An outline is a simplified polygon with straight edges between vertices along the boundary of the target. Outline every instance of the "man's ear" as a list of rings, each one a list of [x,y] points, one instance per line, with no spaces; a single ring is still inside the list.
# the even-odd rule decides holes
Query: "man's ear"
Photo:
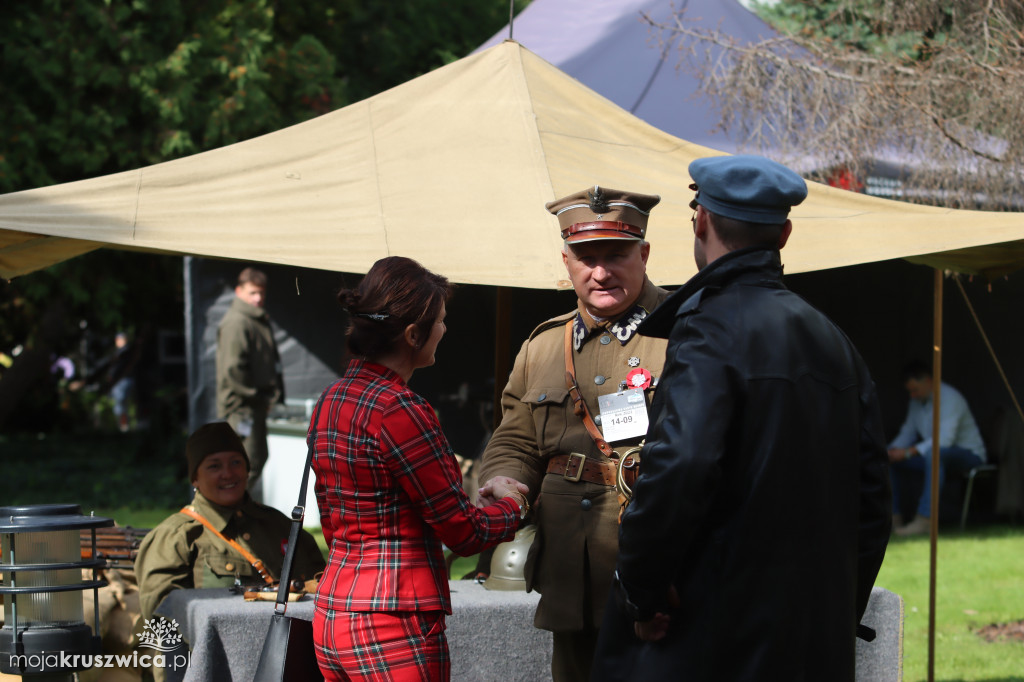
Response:
[[[706,212],[699,205],[693,224],[694,236],[701,241],[706,241],[707,233],[710,228],[710,221]]]
[[[791,233],[792,229],[792,225],[791,220],[787,219],[784,225],[779,238],[778,247],[780,251],[786,244]]]

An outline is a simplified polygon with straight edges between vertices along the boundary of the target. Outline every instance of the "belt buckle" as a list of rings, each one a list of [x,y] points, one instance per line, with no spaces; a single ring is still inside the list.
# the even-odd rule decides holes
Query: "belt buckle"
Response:
[[[586,456],[580,453],[569,453],[568,458],[563,476],[565,480],[573,482],[579,482],[581,478],[585,464]],[[574,458],[578,458],[578,466],[574,476],[569,473],[574,461]]]

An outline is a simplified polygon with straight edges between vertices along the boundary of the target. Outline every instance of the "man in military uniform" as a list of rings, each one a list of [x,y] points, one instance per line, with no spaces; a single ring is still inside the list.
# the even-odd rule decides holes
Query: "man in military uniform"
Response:
[[[563,240],[563,260],[578,298],[577,309],[539,325],[521,347],[502,397],[503,418],[483,454],[480,481],[500,475],[514,478],[530,486],[538,529],[525,566],[526,589],[541,592],[534,626],[554,632],[553,677],[556,682],[589,679],[595,643],[615,565],[620,504],[616,489],[616,460],[641,441],[647,429],[647,408],[665,360],[665,340],[637,336],[636,327],[668,294],[648,281],[645,270],[651,246],[644,240],[650,210],[660,201],[660,197],[595,187],[550,203],[545,207],[558,218]]]
[[[217,418],[225,419],[242,439],[251,465],[248,488],[255,502],[263,502],[261,474],[268,457],[266,419],[272,405],[285,399],[281,362],[268,315],[264,308],[266,296],[267,278],[263,272],[250,267],[243,270],[239,275],[234,297],[218,328],[216,362]]]

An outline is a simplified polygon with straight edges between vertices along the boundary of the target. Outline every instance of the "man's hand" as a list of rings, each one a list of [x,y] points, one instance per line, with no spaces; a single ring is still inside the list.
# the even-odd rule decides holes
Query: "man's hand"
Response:
[[[529,492],[528,486],[512,478],[504,476],[495,476],[486,482],[483,486],[478,489],[478,495],[477,506],[482,507],[494,504],[497,500],[506,496],[511,492],[517,492],[522,493],[525,497]]]
[[[670,615],[658,612],[651,620],[645,621],[638,621],[634,623],[634,631],[638,639],[645,641],[654,642],[658,641],[664,638],[667,633],[671,620]],[[677,609],[680,603],[677,590],[674,586],[670,585],[668,593],[668,599],[670,607]]]
[[[650,620],[642,622],[638,621],[634,623],[634,630],[637,638],[644,641],[655,642],[661,640],[666,635],[670,621],[670,616],[662,613],[656,613],[654,617]]]
[[[903,448],[889,448],[888,451],[888,455],[890,462],[897,462],[905,460],[908,456],[907,453],[907,449]]]

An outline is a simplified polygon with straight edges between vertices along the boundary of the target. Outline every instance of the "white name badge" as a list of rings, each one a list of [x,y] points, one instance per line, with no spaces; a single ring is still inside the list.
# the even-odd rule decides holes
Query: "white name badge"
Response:
[[[646,403],[643,389],[636,388],[598,397],[601,419],[601,426],[605,440],[610,443],[646,435],[649,422]]]

